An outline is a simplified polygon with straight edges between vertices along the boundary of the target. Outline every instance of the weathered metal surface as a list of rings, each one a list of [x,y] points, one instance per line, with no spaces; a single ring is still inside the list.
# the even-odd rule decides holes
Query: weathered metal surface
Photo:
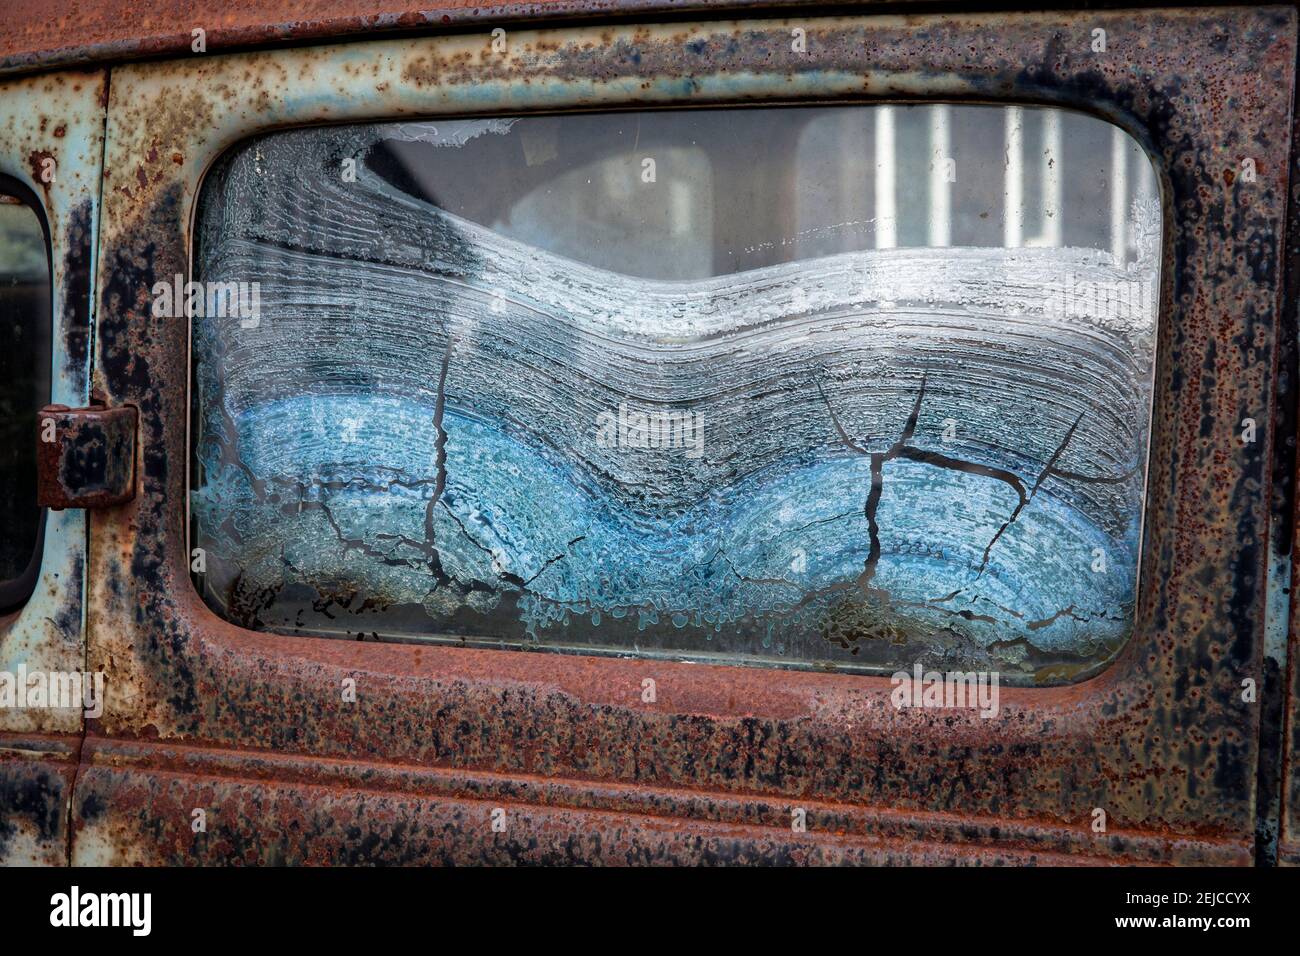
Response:
[[[1279,437],[1274,443],[1273,486],[1273,531],[1270,543],[1269,602],[1265,639],[1264,678],[1261,682],[1261,746],[1257,791],[1257,864],[1300,863],[1300,817],[1295,810],[1300,793],[1300,779],[1293,779],[1300,768],[1294,735],[1300,711],[1300,699],[1293,684],[1300,608],[1291,597],[1297,536],[1295,491],[1298,465],[1296,425],[1300,415],[1300,276],[1300,177],[1297,173],[1300,151],[1300,112],[1293,111],[1292,146],[1289,164],[1289,201],[1286,239],[1283,299],[1284,319],[1278,347],[1274,426]]]
[[[71,409],[62,405],[45,406],[38,417],[37,432],[38,504],[51,509],[108,507],[128,502],[135,494],[135,440],[137,417],[135,409],[128,406],[112,408],[94,407]]]
[[[1296,616],[1293,609],[1289,654],[1289,679],[1285,684],[1288,693],[1286,722],[1283,740],[1283,769],[1280,785],[1282,790],[1277,851],[1278,865],[1300,866],[1300,669],[1296,665],[1296,658],[1300,650],[1300,643],[1297,639]]]
[[[267,2],[263,0],[232,0],[209,6],[178,0],[107,0],[88,7],[73,0],[36,3],[31,0],[7,0],[7,18],[0,25],[0,74],[70,65],[193,52],[194,28],[204,28],[207,53],[228,52],[237,48],[355,36],[371,38],[384,33],[401,33],[417,30],[466,28],[474,25],[639,16],[714,10],[719,11],[806,6],[869,6],[884,0],[531,0],[447,0],[422,4],[401,0],[308,0],[304,2]],[[914,6],[938,0],[909,0]]]
[[[1300,602],[1293,599],[1290,606],[1286,667],[1286,672],[1280,675],[1281,707],[1280,771],[1276,783],[1279,804],[1276,841],[1276,863],[1286,866],[1300,866]],[[1300,161],[1292,154],[1292,224],[1287,251],[1288,284],[1287,315],[1292,323],[1300,322],[1300,301],[1293,291],[1300,287]],[[1300,525],[1293,510],[1291,552],[1293,559],[1300,545]],[[1297,480],[1300,480],[1300,461],[1296,461]],[[1300,141],[1300,119],[1297,123],[1297,141]]]
[[[79,796],[74,865],[518,865],[1007,865],[1064,865],[1089,861],[1066,856],[1008,849],[985,855],[968,854],[951,845],[922,843],[892,844],[838,833],[792,833],[784,829],[679,821],[644,815],[430,797],[382,791],[342,790],[295,782],[232,781],[182,777],[166,773],[97,768],[87,771]],[[190,824],[192,810],[215,806],[206,833],[193,834]],[[140,809],[147,806],[150,823],[146,829]],[[504,830],[493,831],[494,812]]]
[[[1241,864],[1248,860],[1234,840],[1168,839],[1132,831],[1112,830],[1100,840],[1087,825],[1066,828],[956,813],[927,814],[796,799],[687,790],[646,784],[493,773],[403,764],[371,763],[107,738],[88,737],[74,801],[76,862],[89,864],[302,863],[758,863],[1055,864],[1073,862],[1119,864]],[[203,810],[204,832],[194,832],[195,809]],[[799,810],[806,828],[802,833],[791,826]]]
[[[1257,442],[1239,441],[1242,417],[1270,422],[1295,42],[1295,11],[1278,9],[775,21],[509,33],[509,52],[497,55],[483,35],[250,54],[125,67],[115,73],[110,107],[96,379],[108,402],[140,408],[141,492],[128,507],[92,514],[90,666],[108,671],[108,704],[94,734],[299,754],[308,784],[242,783],[211,790],[214,804],[229,799],[230,842],[209,847],[207,859],[248,852],[235,838],[348,818],[338,839],[282,844],[285,859],[345,859],[367,840],[396,855],[406,834],[383,821],[438,828],[468,807],[419,810],[384,786],[361,792],[324,774],[322,757],[351,762],[359,779],[384,780],[370,760],[484,773],[672,790],[681,824],[639,831],[669,858],[693,859],[671,833],[705,833],[711,799],[783,805],[797,799],[904,815],[917,826],[946,813],[998,822],[943,830],[939,839],[997,858],[1025,827],[1050,832],[1049,845],[1090,838],[1094,809],[1105,810],[1109,830],[1156,842],[1164,859],[1203,860],[1213,845],[1217,859],[1243,863],[1252,857],[1259,707],[1242,699],[1242,681],[1262,674],[1272,433],[1262,424]],[[152,316],[149,289],[187,270],[192,208],[202,173],[222,148],[259,127],[380,117],[595,107],[825,99],[837,97],[992,99],[1082,106],[1119,124],[1150,149],[1160,165],[1167,213],[1162,311],[1142,572],[1135,636],[1106,673],[1073,687],[1004,689],[996,719],[952,710],[893,709],[887,679],[333,641],[249,633],[216,620],[190,587],[185,546],[186,323]],[[189,838],[186,817],[174,818],[192,782],[95,766],[85,771],[75,812],[96,822],[78,835],[78,860],[132,852],[142,833],[169,832],[164,857]],[[540,840],[557,818],[524,815],[512,840]],[[447,839],[430,836],[421,859],[448,859]],[[274,822],[247,809],[276,793]],[[1094,29],[1107,30],[1109,56],[1091,51]],[[791,29],[807,30],[807,53],[791,52]],[[656,702],[641,700],[644,677],[657,681]],[[345,678],[356,680],[355,703],[340,692]],[[865,834],[867,823],[852,822],[843,838]]]
[[[48,224],[52,249],[53,366],[50,401],[72,407],[88,403],[88,350],[91,316],[107,79],[103,72],[75,72],[0,83],[0,172],[19,180],[36,194]],[[0,671],[14,673],[23,664],[30,671],[79,671],[84,667],[83,604],[86,526],[84,512],[68,511],[48,513],[40,574],[34,593],[14,619],[0,623]],[[0,732],[80,732],[82,724],[81,708],[0,708]]]
[[[80,737],[73,735],[13,735],[0,733],[0,863],[7,866],[66,865],[69,857],[69,807],[77,766]]]

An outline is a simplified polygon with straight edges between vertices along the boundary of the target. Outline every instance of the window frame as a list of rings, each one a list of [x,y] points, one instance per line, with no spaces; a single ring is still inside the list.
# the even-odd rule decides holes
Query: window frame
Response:
[[[95,807],[73,857],[101,863],[129,850],[157,863],[194,861],[186,800],[202,785],[233,801],[268,794],[275,812],[224,815],[223,825],[258,846],[281,811],[316,824],[314,843],[275,831],[280,858],[336,858],[349,846],[340,833],[321,835],[332,804],[321,783],[365,790],[364,833],[403,823],[457,827],[460,837],[420,842],[417,860],[482,859],[484,843],[516,858],[546,859],[595,829],[605,840],[581,845],[587,859],[616,859],[632,843],[668,859],[698,860],[702,843],[738,860],[758,847],[818,860],[1056,859],[1057,853],[1109,861],[1247,863],[1253,859],[1259,710],[1241,698],[1242,680],[1262,682],[1274,393],[1296,39],[1293,8],[874,17],[870,16],[509,31],[507,53],[493,53],[487,32],[131,64],[115,71],[109,106],[95,383],[112,404],[137,405],[141,424],[136,500],[91,516],[89,662],[108,674],[105,715],[91,722],[76,804]],[[1079,108],[1121,127],[1155,158],[1165,215],[1155,390],[1134,634],[1108,669],[1076,685],[1002,689],[1000,716],[984,721],[970,711],[893,709],[886,677],[290,637],[246,631],[217,619],[192,588],[185,545],[190,373],[187,323],[150,316],[152,283],[190,273],[195,206],[205,171],[226,148],[252,133],[294,125],[598,108],[846,101],[967,101]],[[505,795],[525,822],[505,836],[488,832],[482,801]],[[1256,443],[1234,441],[1243,415],[1266,422]],[[482,813],[486,834],[477,845],[460,820]],[[1093,30],[1107,31],[1112,57],[1091,52]],[[805,807],[807,832],[791,832],[792,807]],[[791,50],[792,29],[806,29],[807,52]],[[254,771],[273,780],[260,790],[245,781]],[[643,679],[655,679],[655,700],[643,700]],[[1106,832],[1093,829],[1096,808],[1106,811]],[[1237,175],[1249,157],[1257,178]]]

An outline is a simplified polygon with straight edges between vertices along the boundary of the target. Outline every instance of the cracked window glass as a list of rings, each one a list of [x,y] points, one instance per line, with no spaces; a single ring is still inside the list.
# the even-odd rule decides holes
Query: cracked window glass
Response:
[[[0,614],[24,603],[35,585],[43,526],[41,509],[36,505],[36,422],[38,410],[49,402],[51,316],[49,263],[43,220],[23,198],[0,191],[0,433],[0,595]]]
[[[931,665],[998,671],[1007,682],[1046,684],[1078,680],[1105,665],[1132,631],[1151,397],[1162,214],[1150,159],[1127,134],[1093,117],[1050,109],[961,105],[872,106],[642,112],[414,122],[278,131],[238,145],[209,174],[201,196],[193,288],[155,286],[155,295],[192,316],[195,377],[192,542],[196,583],[208,604],[230,622],[265,631],[870,672]]]

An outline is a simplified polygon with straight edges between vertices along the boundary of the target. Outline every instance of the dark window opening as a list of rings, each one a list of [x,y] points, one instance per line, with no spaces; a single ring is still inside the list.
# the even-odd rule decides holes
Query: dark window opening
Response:
[[[35,197],[17,181],[0,176],[0,614],[16,609],[31,595],[39,569],[44,526],[43,511],[36,505],[36,423],[38,410],[49,402],[51,359],[51,274],[48,232]]]

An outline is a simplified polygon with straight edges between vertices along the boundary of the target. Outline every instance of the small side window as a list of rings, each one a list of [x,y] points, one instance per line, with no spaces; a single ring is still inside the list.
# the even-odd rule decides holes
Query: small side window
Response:
[[[0,537],[0,613],[11,611],[23,603],[32,592],[39,567],[44,515],[36,503],[36,415],[49,400],[51,356],[51,278],[46,227],[32,196],[18,184],[0,177],[0,525],[5,531]]]

